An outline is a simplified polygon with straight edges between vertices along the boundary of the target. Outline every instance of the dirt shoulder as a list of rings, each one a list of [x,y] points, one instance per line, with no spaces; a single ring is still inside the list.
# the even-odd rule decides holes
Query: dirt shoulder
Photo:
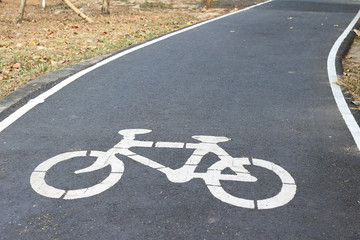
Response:
[[[42,74],[68,66],[93,57],[109,53],[201,21],[225,14],[231,11],[261,2],[261,0],[229,1],[217,1],[217,7],[206,11],[194,0],[147,1],[143,0],[112,0],[110,8],[111,15],[100,15],[101,0],[71,0],[74,4],[95,22],[88,23],[81,19],[59,0],[46,0],[46,9],[42,8],[40,0],[28,0],[23,24],[16,24],[15,19],[19,10],[19,2],[11,0],[1,0],[0,6],[0,98],[4,97]]]

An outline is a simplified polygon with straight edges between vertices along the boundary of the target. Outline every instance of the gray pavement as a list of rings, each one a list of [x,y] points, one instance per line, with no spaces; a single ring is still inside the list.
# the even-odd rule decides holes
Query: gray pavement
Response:
[[[334,101],[327,75],[327,58],[331,47],[360,9],[359,1],[282,1],[278,0],[205,24],[132,52],[87,73],[47,98],[44,102],[34,107],[0,133],[0,199],[1,203],[0,239],[360,239],[360,193],[360,153]],[[189,143],[163,148],[155,143],[148,146],[128,148],[130,143],[116,146],[122,139],[118,131],[124,129],[152,129],[151,133],[135,136],[142,141]],[[200,140],[192,139],[193,135],[226,136],[232,140],[218,143],[223,152],[213,144],[193,145]],[[109,175],[122,178],[113,186],[103,182],[99,188],[110,186],[106,191],[86,197],[91,191],[90,187],[102,182]],[[95,160],[97,155],[105,167],[90,173],[74,174],[74,171],[90,166]],[[48,169],[38,165],[56,156],[55,162],[63,157],[62,153],[70,153],[69,160],[61,162]],[[249,178],[247,171],[258,181],[220,181],[221,187],[214,181],[224,176]],[[170,170],[180,168],[186,163],[187,167],[195,166],[195,172],[186,171],[178,176]],[[79,199],[65,200],[73,189],[90,188],[76,195]],[[20,108],[21,104],[10,108],[0,114],[2,120]],[[47,185],[65,191],[55,198],[53,192],[42,190]],[[237,206],[244,203],[243,199],[254,199],[255,207]],[[23,102],[45,92],[48,88],[41,88]],[[272,199],[267,210],[261,207],[264,199]],[[187,160],[193,152],[192,147],[198,149],[190,164]],[[199,176],[189,180],[181,182],[182,176]],[[219,192],[222,188],[237,200]],[[280,192],[285,194],[277,199],[272,198]],[[156,161],[159,165],[150,164],[149,159]],[[42,183],[40,176],[45,176],[46,184]]]

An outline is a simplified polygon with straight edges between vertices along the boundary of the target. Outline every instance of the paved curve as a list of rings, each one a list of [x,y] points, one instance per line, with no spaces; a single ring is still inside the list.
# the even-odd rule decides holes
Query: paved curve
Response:
[[[128,54],[86,74],[46,99],[44,103],[36,106],[0,133],[0,198],[1,204],[0,239],[316,239],[359,239],[360,197],[360,153],[336,106],[327,77],[326,60],[332,45],[355,16],[360,6],[358,1],[282,1],[278,0],[205,24]],[[38,194],[30,187],[30,175],[40,163],[61,153],[84,150],[107,151],[121,140],[118,130],[132,128],[146,128],[154,131],[137,138],[149,141],[198,142],[190,137],[196,135],[227,136],[233,140],[219,144],[232,157],[248,156],[255,165],[256,159],[264,159],[282,167],[294,178],[297,188],[296,196],[288,204],[268,210],[248,209],[227,204],[211,195],[203,180],[194,179],[186,183],[171,183],[162,172],[132,161],[130,157],[119,156],[125,164],[125,170],[121,179],[116,185],[101,194],[76,200],[51,199]],[[90,165],[94,158],[85,157],[59,164],[49,170],[46,179],[47,184],[63,189],[76,189],[96,184],[109,174],[109,166],[93,173],[74,175],[74,171]],[[222,182],[224,189],[239,197],[254,199],[268,198],[280,191],[281,182],[274,173],[255,166],[247,166],[247,170],[259,179],[256,183]],[[140,148],[133,151],[174,169],[181,167],[192,152],[188,149],[176,149]],[[213,153],[205,155],[195,172],[202,173],[219,158]]]

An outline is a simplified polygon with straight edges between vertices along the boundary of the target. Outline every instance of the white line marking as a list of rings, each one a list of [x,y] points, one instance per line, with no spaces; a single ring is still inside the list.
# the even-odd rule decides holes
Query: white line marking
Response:
[[[122,52],[104,60],[96,64],[73,75],[68,78],[42,94],[31,100],[12,114],[0,122],[0,133],[14,122],[25,114],[30,110],[39,104],[44,102],[46,98],[47,98],[82,76],[102,66],[115,60],[128,54],[161,41],[171,37],[182,33],[196,28],[201,26],[218,20],[241,12],[246,11],[255,7],[271,2],[273,0],[268,0],[268,1],[258,4],[224,15],[208,20],[186,28],[166,35],[142,44]]]
[[[359,150],[360,150],[360,128],[357,123],[350,111],[343,95],[340,87],[335,83],[338,81],[336,71],[335,61],[337,53],[341,45],[344,40],[348,35],[360,17],[360,10],[355,17],[334,44],[329,54],[327,64],[328,73],[328,77],[333,94],[338,107],[341,114],[346,124],[352,135]]]
[[[160,148],[184,148],[185,143],[177,142],[160,142],[160,141],[155,144],[155,147]]]

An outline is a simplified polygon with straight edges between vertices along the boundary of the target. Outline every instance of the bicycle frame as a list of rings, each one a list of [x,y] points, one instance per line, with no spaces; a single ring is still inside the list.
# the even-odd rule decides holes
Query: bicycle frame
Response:
[[[165,174],[170,181],[176,183],[182,183],[187,182],[195,178],[200,178],[206,180],[211,181],[212,176],[211,172],[201,173],[196,173],[195,171],[203,156],[209,153],[213,153],[219,156],[220,160],[225,163],[236,160],[238,168],[241,168],[241,171],[237,171],[235,175],[222,174],[216,177],[222,180],[226,180],[248,182],[254,182],[258,180],[252,176],[243,166],[244,164],[251,165],[249,159],[245,158],[233,158],[223,149],[216,144],[219,142],[225,142],[231,140],[225,137],[203,136],[193,136],[193,138],[202,142],[199,143],[164,142],[162,141],[155,142],[151,141],[143,141],[135,140],[135,136],[139,134],[143,134],[151,132],[151,130],[141,129],[131,129],[129,130],[121,130],[119,134],[123,135],[123,139],[107,152],[107,158],[98,158],[94,164],[84,169],[76,171],[75,173],[83,173],[98,170],[106,166],[110,156],[114,156],[117,154],[123,155],[139,163],[157,170]],[[149,148],[153,147],[157,148],[190,149],[194,149],[194,152],[182,167],[177,169],[172,169],[152,160],[129,150],[129,149],[134,147],[140,147]]]

